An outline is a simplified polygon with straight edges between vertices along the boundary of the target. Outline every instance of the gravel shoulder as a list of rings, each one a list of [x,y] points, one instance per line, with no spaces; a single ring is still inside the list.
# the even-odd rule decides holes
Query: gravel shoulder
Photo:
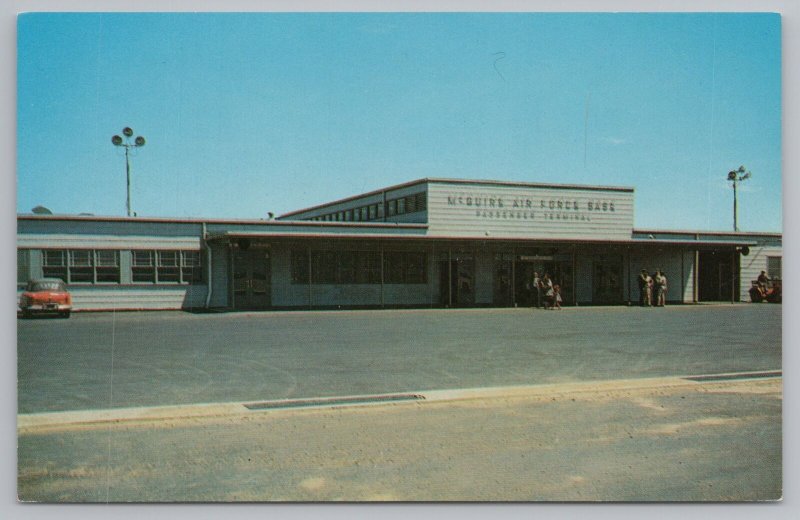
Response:
[[[678,385],[596,386],[537,393],[512,393],[368,406],[264,411],[126,422],[115,421],[69,428],[19,430],[18,491],[20,500],[49,502],[294,501],[758,501],[782,498],[781,428],[782,380],[777,378]]]

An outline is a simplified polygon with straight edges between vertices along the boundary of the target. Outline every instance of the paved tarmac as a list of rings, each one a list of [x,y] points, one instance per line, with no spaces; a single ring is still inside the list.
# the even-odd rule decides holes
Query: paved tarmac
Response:
[[[144,313],[76,313],[70,320],[48,319],[18,320],[18,412],[22,414],[57,411],[284,399],[516,385],[531,385],[744,371],[781,369],[781,305],[678,306],[654,309],[617,307],[597,308],[567,308],[561,311],[501,309],[236,313],[198,315],[176,312]]]

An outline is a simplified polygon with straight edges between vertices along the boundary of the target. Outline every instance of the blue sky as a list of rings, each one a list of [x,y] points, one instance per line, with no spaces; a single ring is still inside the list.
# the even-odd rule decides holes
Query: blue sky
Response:
[[[728,171],[744,164],[754,175],[740,187],[740,229],[754,231],[782,231],[780,17],[767,14],[155,14],[71,14],[37,13],[19,17],[18,68],[18,213],[42,204],[57,213],[125,214],[125,159],[110,139],[128,125],[148,141],[133,159],[133,209],[141,216],[259,218],[422,177],[449,177],[538,182],[635,186],[637,228],[732,229],[732,191],[725,179]]]

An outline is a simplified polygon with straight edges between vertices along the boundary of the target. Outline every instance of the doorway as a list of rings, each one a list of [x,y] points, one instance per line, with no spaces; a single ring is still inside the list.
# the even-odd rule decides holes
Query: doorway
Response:
[[[573,283],[573,266],[571,258],[565,255],[532,257],[520,255],[515,262],[514,271],[514,288],[515,304],[519,306],[530,306],[543,305],[544,301],[537,293],[532,284],[535,272],[541,277],[547,274],[554,286],[558,284],[563,304],[574,304]]]
[[[440,304],[445,307],[469,307],[474,305],[475,300],[474,257],[472,253],[454,252],[449,260],[442,260],[438,263],[440,283]]]
[[[270,251],[266,249],[235,249],[233,253],[233,307],[238,310],[260,310],[269,308],[271,304],[271,264]]]
[[[698,280],[698,301],[732,301],[738,297],[738,287],[739,283],[738,266],[733,264],[738,262],[738,255],[733,255],[727,251],[699,251]]]
[[[592,293],[592,303],[603,305],[623,303],[623,263],[621,258],[619,259],[608,259],[593,262]]]

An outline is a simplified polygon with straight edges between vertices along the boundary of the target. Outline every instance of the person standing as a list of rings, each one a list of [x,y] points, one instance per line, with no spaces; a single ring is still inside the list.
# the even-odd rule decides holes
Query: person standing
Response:
[[[652,280],[648,273],[646,269],[642,269],[637,279],[639,285],[640,291],[640,306],[651,306],[651,294]]]
[[[554,293],[553,284],[548,273],[545,273],[542,279],[541,287],[544,294],[544,309],[551,309],[554,302]]]
[[[666,301],[667,285],[667,279],[665,275],[662,270],[656,270],[656,277],[654,281],[656,290],[656,306],[660,307],[665,306]]]
[[[540,308],[542,303],[541,301],[542,291],[542,281],[540,277],[538,272],[533,272],[533,278],[531,284],[531,292],[533,300],[533,303],[536,308]]]

